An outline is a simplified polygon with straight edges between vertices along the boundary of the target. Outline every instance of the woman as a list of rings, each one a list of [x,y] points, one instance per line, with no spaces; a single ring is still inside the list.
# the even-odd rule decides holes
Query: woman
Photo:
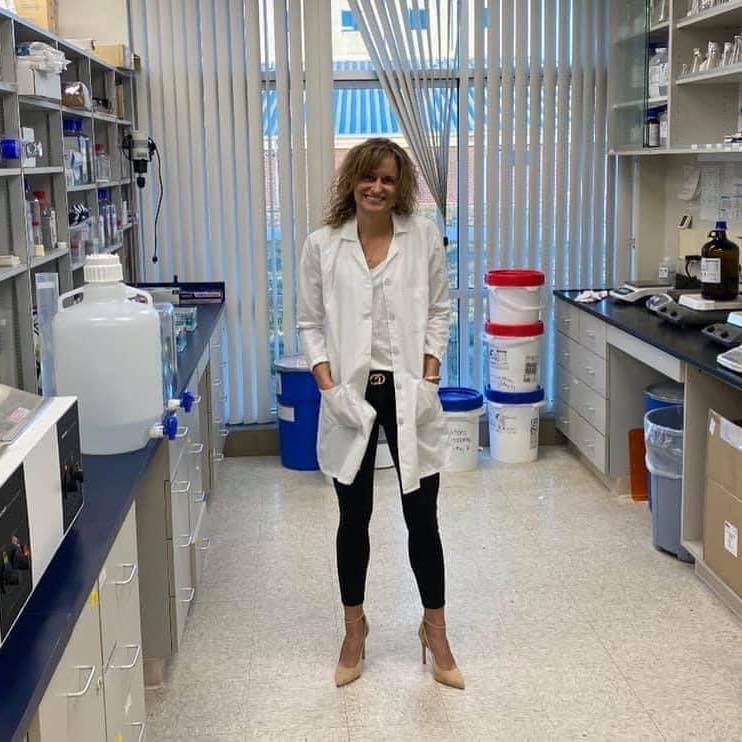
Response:
[[[336,686],[348,684],[361,676],[368,626],[362,609],[369,556],[368,530],[372,509],[374,464],[380,424],[384,429],[401,486],[403,511],[409,534],[409,555],[425,611],[419,632],[424,663],[427,649],[432,653],[434,678],[445,685],[464,688],[463,678],[455,663],[446,637],[444,615],[444,564],[437,520],[438,477],[445,458],[446,427],[437,393],[441,360],[448,344],[449,306],[445,251],[438,231],[431,221],[413,214],[417,191],[416,171],[407,153],[389,140],[376,138],[354,147],[347,155],[334,182],[326,225],[308,237],[302,253],[299,275],[298,328],[304,352],[322,393],[317,452],[321,469],[334,480],[340,514],[337,538],[337,563],[347,631],[335,675]]]

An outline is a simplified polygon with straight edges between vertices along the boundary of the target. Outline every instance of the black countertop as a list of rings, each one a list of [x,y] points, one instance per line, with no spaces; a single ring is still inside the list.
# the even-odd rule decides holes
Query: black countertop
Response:
[[[664,321],[643,307],[643,303],[633,304],[619,303],[608,299],[588,304],[576,302],[575,298],[581,292],[577,290],[559,290],[554,292],[555,296],[637,338],[713,376],[742,391],[742,376],[719,365],[716,360],[717,356],[724,351],[722,347],[712,342],[702,335],[701,328],[681,328]]]
[[[85,502],[76,521],[68,533],[6,641],[0,649],[0,676],[3,680],[2,700],[0,704],[0,742],[21,741],[60,659],[80,614],[133,501],[136,484],[149,465],[162,441],[154,439],[140,451],[112,456],[83,456]],[[187,347],[178,357],[179,383],[178,395],[183,391],[208,345],[224,306],[220,303],[198,305],[198,328],[190,334]]]

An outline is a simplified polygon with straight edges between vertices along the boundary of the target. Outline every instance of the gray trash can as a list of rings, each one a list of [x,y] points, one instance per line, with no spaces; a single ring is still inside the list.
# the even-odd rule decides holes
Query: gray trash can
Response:
[[[644,424],[646,451],[646,464],[651,476],[652,506],[652,537],[655,548],[673,554],[682,561],[693,562],[693,557],[681,544],[681,535],[683,427],[683,406],[677,405],[652,410],[645,414]]]

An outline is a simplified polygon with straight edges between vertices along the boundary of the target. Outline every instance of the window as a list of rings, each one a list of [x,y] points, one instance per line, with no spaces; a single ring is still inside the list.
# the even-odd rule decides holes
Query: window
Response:
[[[351,10],[341,10],[341,25],[342,31],[347,32],[354,31],[358,31],[358,27]]]
[[[408,11],[408,22],[410,30],[424,30],[428,28],[428,14],[426,9],[412,9]]]

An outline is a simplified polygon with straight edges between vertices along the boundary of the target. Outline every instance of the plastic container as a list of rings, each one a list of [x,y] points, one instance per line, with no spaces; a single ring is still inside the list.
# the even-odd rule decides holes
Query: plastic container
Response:
[[[106,152],[104,144],[95,144],[95,167],[96,183],[109,183],[112,178],[111,158]]]
[[[693,558],[681,544],[681,537],[683,434],[683,406],[676,405],[657,408],[646,413],[644,420],[646,451],[646,464],[651,476],[652,504],[652,538],[655,548],[675,555],[683,561],[693,562]]]
[[[320,391],[303,355],[281,357],[276,363],[278,374],[278,411],[281,464],[288,469],[306,471],[320,470],[317,458],[317,436],[320,406]]]
[[[683,405],[684,396],[684,385],[674,382],[661,382],[650,386],[645,391],[645,413],[655,409],[671,406]]]
[[[439,395],[448,429],[448,440],[449,454],[446,471],[458,472],[475,470],[478,466],[479,440],[479,421],[483,411],[483,395],[474,389],[458,387],[444,387],[439,390]]]
[[[537,391],[539,383],[541,347],[544,327],[541,322],[525,325],[504,325],[488,322],[485,326],[485,340],[487,347],[489,378],[489,386],[496,391],[515,393],[523,393]]]
[[[494,460],[501,463],[527,463],[537,460],[538,452],[540,410],[545,404],[544,390],[540,388],[534,392],[522,394],[511,394],[494,391],[488,387],[485,391],[488,402],[489,431],[491,455]]]
[[[175,313],[173,305],[169,303],[158,303],[154,305],[160,320],[161,360],[163,395],[164,400],[174,399],[177,391],[177,351]]]
[[[82,453],[108,455],[141,449],[148,442],[150,428],[161,420],[164,405],[161,360],[160,320],[149,293],[124,285],[121,264],[116,255],[99,255],[88,257],[84,270],[86,285],[61,296],[53,322],[54,362],[57,395],[76,395],[79,400],[81,447]],[[63,304],[73,298],[78,302],[68,306]]]
[[[489,295],[489,321],[496,324],[514,324],[519,325],[536,323],[540,318],[540,313],[543,308],[541,296],[541,288],[545,282],[544,274],[538,271],[530,270],[496,270],[487,272],[485,279]]]

